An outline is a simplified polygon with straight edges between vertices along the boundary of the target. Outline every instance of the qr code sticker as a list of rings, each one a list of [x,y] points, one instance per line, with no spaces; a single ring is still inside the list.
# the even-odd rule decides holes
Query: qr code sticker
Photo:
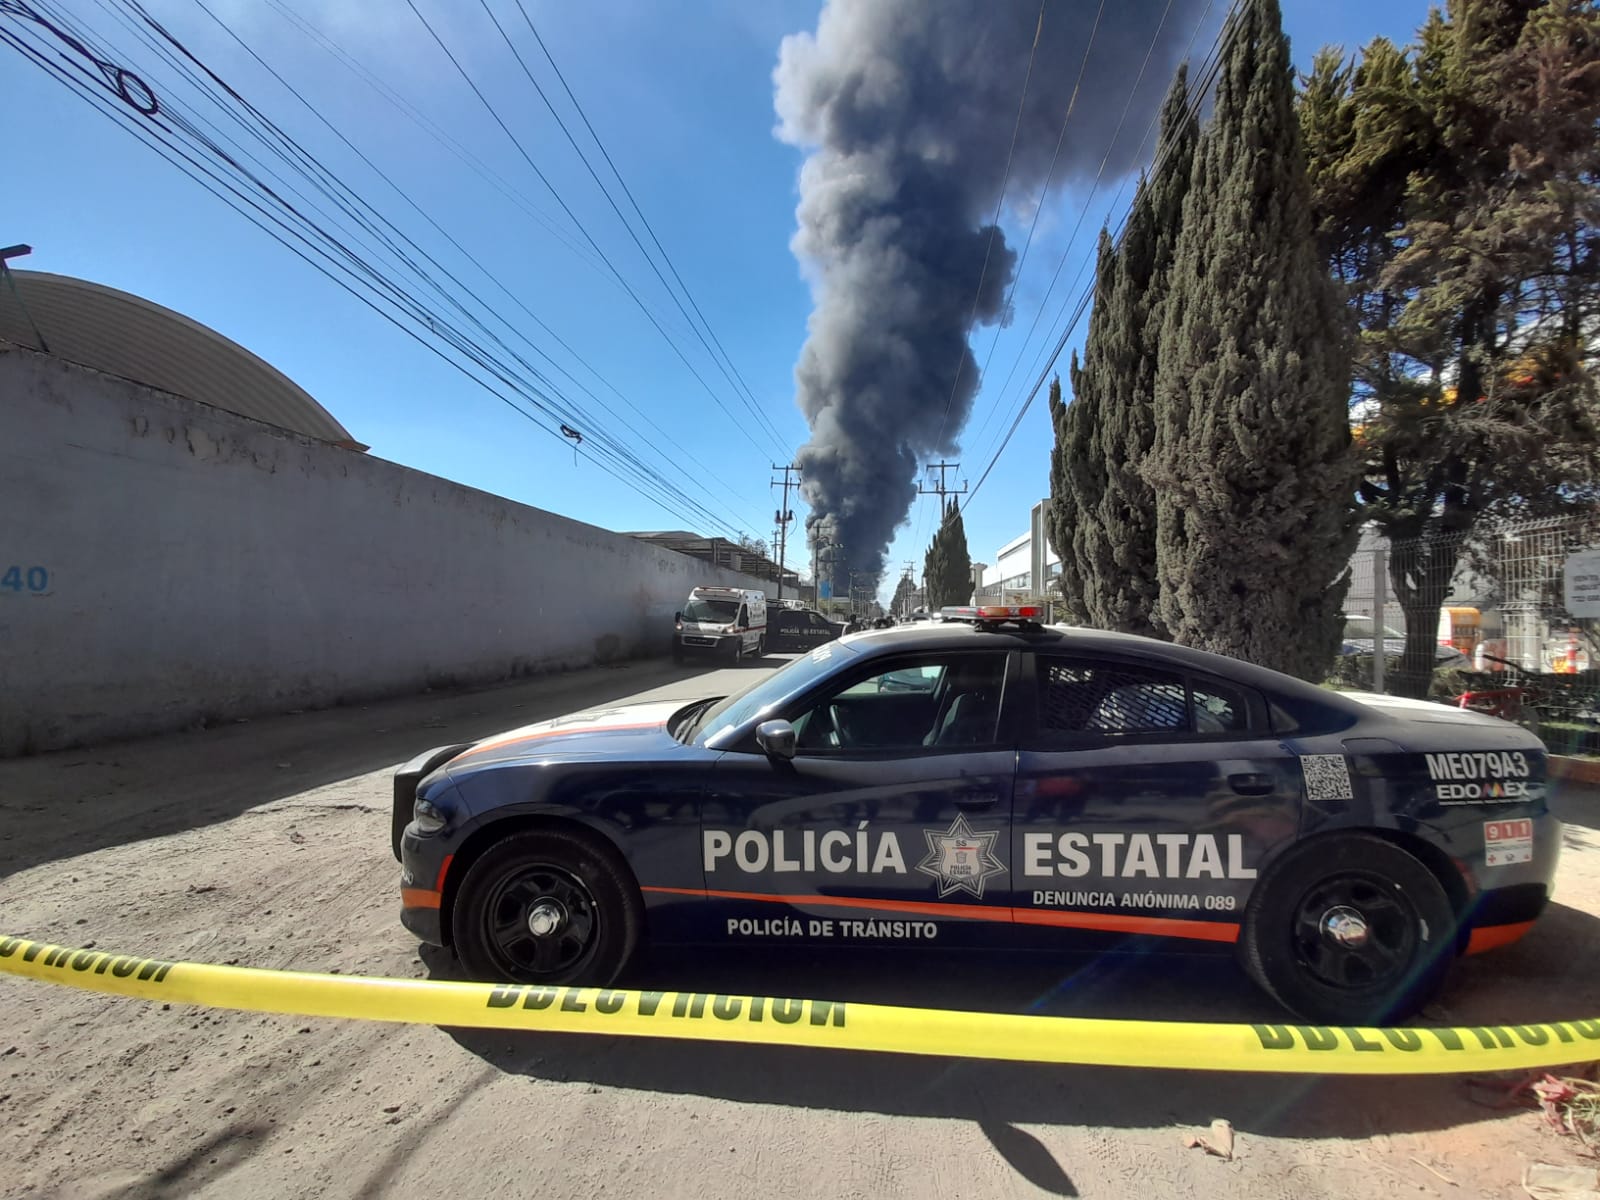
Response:
[[[1353,800],[1353,791],[1347,761],[1343,755],[1327,754],[1323,755],[1301,755],[1300,759],[1305,781],[1307,799],[1313,801]]]

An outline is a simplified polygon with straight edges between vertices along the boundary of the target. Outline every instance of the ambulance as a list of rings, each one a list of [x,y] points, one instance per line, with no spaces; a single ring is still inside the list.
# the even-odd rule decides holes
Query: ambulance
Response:
[[[763,591],[725,587],[696,587],[691,592],[682,610],[676,613],[672,649],[673,660],[679,662],[691,655],[714,655],[738,663],[748,656],[760,658],[767,652],[767,601]]]

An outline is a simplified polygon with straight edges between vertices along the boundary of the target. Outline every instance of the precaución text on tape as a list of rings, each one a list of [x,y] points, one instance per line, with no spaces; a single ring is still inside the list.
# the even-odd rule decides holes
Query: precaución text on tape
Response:
[[[0,973],[136,999],[266,1013],[528,1031],[665,1038],[1044,1063],[1224,1071],[1369,1075],[1429,1074],[1534,1069],[1600,1058],[1600,1020],[1576,1020],[1525,1025],[1389,1028],[1114,1020],[935,1009],[821,1000],[689,992],[488,984],[348,976],[199,964],[61,946],[0,935]]]

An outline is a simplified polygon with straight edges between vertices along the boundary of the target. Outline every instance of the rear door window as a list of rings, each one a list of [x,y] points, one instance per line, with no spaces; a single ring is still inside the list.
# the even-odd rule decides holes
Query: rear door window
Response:
[[[1038,735],[1046,741],[1065,742],[1087,738],[1134,739],[1245,736],[1265,727],[1262,716],[1264,701],[1249,690],[1229,683],[1150,667],[1092,662],[1042,654],[1037,661],[1038,689]]]

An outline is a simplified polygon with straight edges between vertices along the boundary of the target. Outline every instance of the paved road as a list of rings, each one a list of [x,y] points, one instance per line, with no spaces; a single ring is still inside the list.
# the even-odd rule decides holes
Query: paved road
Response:
[[[143,1005],[0,978],[0,1195],[292,1197],[409,1194],[528,1196],[1070,1196],[1367,1197],[1510,1195],[1525,1160],[1565,1161],[1572,1151],[1529,1114],[1476,1106],[1458,1080],[1338,1081],[1077,1069],[577,1037],[525,1036],[279,1018]],[[449,956],[423,953],[396,922],[397,870],[388,849],[388,769],[420,747],[468,738],[602,702],[722,693],[758,676],[761,666],[708,672],[647,663],[495,689],[263,720],[202,732],[0,763],[0,931],[178,958],[401,976],[450,975]],[[1010,961],[981,955],[761,955],[657,955],[637,968],[635,984],[1070,1014],[1225,1020],[1278,1017],[1222,954],[1043,956]],[[1600,795],[1568,791],[1557,800],[1570,826],[1556,906],[1524,944],[1461,966],[1436,1020],[1512,1022],[1600,1014]],[[1222,1115],[1239,1128],[1241,1159],[1229,1165],[1181,1147],[1180,1133]]]

